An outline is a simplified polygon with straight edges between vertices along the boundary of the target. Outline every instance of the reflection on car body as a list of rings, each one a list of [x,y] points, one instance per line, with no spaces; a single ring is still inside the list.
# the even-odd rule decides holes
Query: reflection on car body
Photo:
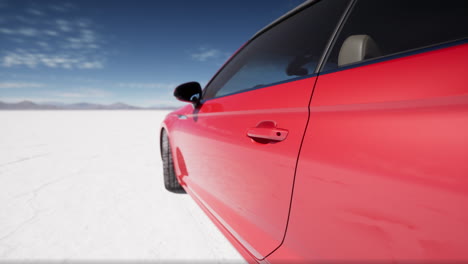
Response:
[[[245,258],[253,262],[372,261],[403,263],[409,261],[433,262],[468,261],[468,75],[468,1],[338,0],[309,1],[293,10],[258,33],[229,60],[203,89],[195,82],[183,84],[176,88],[174,95],[189,104],[169,114],[163,123],[161,137],[166,189],[177,192],[188,192]]]

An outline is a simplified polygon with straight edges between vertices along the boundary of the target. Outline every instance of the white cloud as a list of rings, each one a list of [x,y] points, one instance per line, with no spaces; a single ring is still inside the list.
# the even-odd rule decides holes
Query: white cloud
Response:
[[[39,31],[33,28],[30,28],[24,27],[22,28],[16,29],[4,28],[0,28],[0,32],[1,34],[12,35],[17,35],[21,36],[34,37],[39,35],[40,33]]]
[[[71,69],[75,68],[82,69],[100,69],[104,67],[102,60],[92,59],[86,58],[86,57],[74,54],[64,54],[52,55],[44,53],[34,53],[23,50],[18,50],[14,52],[8,52],[0,61],[2,66],[8,68],[18,66],[26,66],[30,68],[35,68],[38,66],[44,66],[52,68],[58,68]]]
[[[72,37],[66,38],[67,42],[63,47],[67,49],[94,49],[99,48],[99,45],[97,44],[98,40],[97,34],[92,30],[88,29],[81,29],[79,35]]]
[[[80,27],[81,28],[87,28],[91,26],[92,24],[90,20],[85,19],[81,19],[77,21],[76,22],[76,26]]]
[[[63,3],[55,5],[50,5],[49,8],[54,11],[59,12],[60,12],[64,13],[69,11],[73,9],[75,7],[70,3]]]
[[[100,69],[104,68],[104,64],[107,53],[103,48],[106,43],[101,35],[96,31],[96,27],[91,19],[71,16],[67,17],[65,13],[58,16],[53,15],[59,12],[60,13],[75,9],[74,5],[64,2],[57,5],[31,5],[24,9],[22,13],[29,15],[27,16],[15,16],[8,19],[15,23],[0,24],[0,38],[2,41],[9,42],[5,49],[0,50],[0,67],[21,67],[36,68],[42,66],[51,68],[72,69]]]
[[[98,97],[100,98],[112,96],[112,93],[108,91],[100,89],[90,88],[79,88],[71,91],[65,92],[55,92],[50,94],[55,97],[66,98],[94,98]]]
[[[58,32],[53,30],[47,30],[43,31],[44,33],[45,34],[51,36],[57,36],[58,34]]]
[[[38,45],[43,48],[48,49],[50,48],[49,44],[45,42],[41,41],[40,41],[36,43],[38,44]]]
[[[56,90],[38,90],[37,95],[17,96],[7,97],[9,96],[2,96],[0,93],[0,101],[9,102],[17,102],[27,100],[40,103],[43,102],[58,102],[71,103],[79,101],[96,102],[96,100],[103,100],[103,102],[109,100],[115,100],[113,93],[107,90],[99,89],[91,87],[80,87],[78,88],[70,89],[66,91]]]
[[[0,33],[10,35],[17,35],[30,37],[34,37],[39,35],[39,31],[33,28],[25,27],[17,29],[1,28],[0,29]]]
[[[24,36],[33,37],[38,35],[38,31],[36,29],[32,28],[22,28],[17,31],[17,34],[23,35]]]
[[[44,87],[45,85],[40,83],[22,82],[0,82],[0,88],[8,89],[9,88],[37,88]]]
[[[28,13],[33,15],[40,16],[44,15],[45,14],[41,11],[37,9],[29,8],[31,9],[27,9],[27,11]]]
[[[10,29],[6,28],[0,28],[0,33],[4,34],[8,34],[9,35],[14,34],[14,31]]]
[[[88,29],[85,29],[81,30],[81,38],[83,42],[87,43],[91,43],[96,41],[96,35],[94,31]]]
[[[103,66],[102,62],[97,61],[94,61],[90,62],[83,62],[78,65],[78,68],[83,69],[102,69],[103,67]]]
[[[5,97],[0,95],[0,101],[6,102],[9,103],[15,103],[23,101],[32,101],[38,103],[46,102],[50,102],[51,98],[40,97],[32,96],[28,96],[20,97],[22,96],[12,97]]]
[[[176,98],[172,97],[173,98],[164,99],[144,100],[141,103],[140,101],[140,105],[144,105],[149,107],[153,106],[164,107],[179,107],[187,104],[187,103],[179,101]]]
[[[80,93],[76,93],[70,92],[68,93],[63,93],[57,94],[54,96],[69,98],[80,98],[87,97]]]
[[[57,20],[51,14],[59,12],[63,12],[75,8],[72,4],[64,3],[54,6],[32,6],[23,11],[30,15],[21,20],[14,23],[9,23],[8,26],[0,25],[0,40],[9,42],[11,48],[0,50],[0,67],[19,67],[24,66],[30,68],[35,68],[41,66],[53,68],[72,69],[102,69],[107,55],[103,49],[105,42],[102,37],[96,30],[92,20],[85,18],[67,17],[63,19],[64,13]],[[45,20],[46,16],[53,19]]]
[[[36,56],[34,55],[29,55],[31,54],[24,55],[12,53],[9,54],[3,57],[2,61],[2,65],[5,67],[12,67],[18,65],[26,65],[31,68],[33,68],[37,66],[38,60]]]
[[[200,49],[200,52],[192,54],[191,55],[192,59],[194,59],[203,62],[209,59],[218,58],[219,58],[222,53],[219,50],[215,49]]]
[[[172,83],[119,83],[116,85],[122,88],[137,89],[173,89],[180,84]]]
[[[68,32],[72,31],[71,24],[70,22],[62,19],[57,19],[55,22],[58,29],[65,32]]]
[[[26,42],[24,39],[20,38],[13,38],[12,41],[13,41],[17,44],[22,44]]]
[[[27,17],[20,15],[16,16],[15,17],[15,18],[18,22],[26,24],[36,24],[37,22],[37,20],[30,16]]]
[[[50,31],[40,31],[34,28],[28,27],[23,27],[21,28],[14,29],[8,28],[0,28],[0,33],[8,35],[12,35],[28,37],[37,37],[45,33],[47,34]]]

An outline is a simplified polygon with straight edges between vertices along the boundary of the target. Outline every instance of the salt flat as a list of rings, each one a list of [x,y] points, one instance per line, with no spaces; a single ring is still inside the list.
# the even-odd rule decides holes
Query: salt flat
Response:
[[[159,126],[167,111],[0,111],[0,262],[21,261],[55,260],[70,263],[81,261],[135,261],[166,262],[170,261],[231,262],[243,262],[242,258],[203,213],[189,196],[169,193],[163,187],[161,162],[159,154]]]

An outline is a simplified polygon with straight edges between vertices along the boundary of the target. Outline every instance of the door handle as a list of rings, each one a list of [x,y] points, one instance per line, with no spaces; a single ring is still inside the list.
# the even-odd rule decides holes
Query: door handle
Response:
[[[256,127],[248,129],[247,134],[247,136],[255,140],[258,139],[262,141],[262,142],[266,140],[269,141],[281,141],[285,140],[288,134],[288,130],[284,129],[281,129],[276,127],[276,123],[273,121],[262,121]]]

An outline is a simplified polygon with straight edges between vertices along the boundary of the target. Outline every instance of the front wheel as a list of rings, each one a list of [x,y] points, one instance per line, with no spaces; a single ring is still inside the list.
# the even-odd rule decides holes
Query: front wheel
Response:
[[[171,192],[176,193],[187,193],[179,183],[176,177],[174,169],[173,158],[171,149],[168,137],[166,131],[162,129],[161,140],[161,154],[163,166],[163,170],[164,184],[166,189]]]

